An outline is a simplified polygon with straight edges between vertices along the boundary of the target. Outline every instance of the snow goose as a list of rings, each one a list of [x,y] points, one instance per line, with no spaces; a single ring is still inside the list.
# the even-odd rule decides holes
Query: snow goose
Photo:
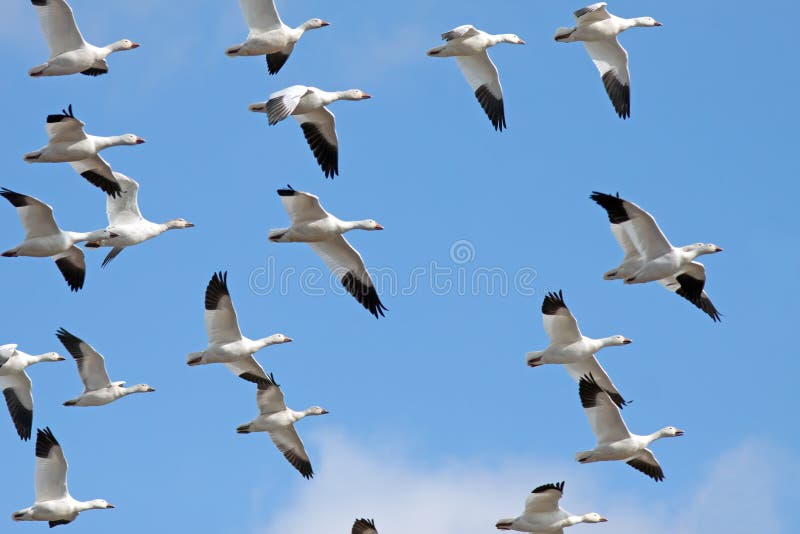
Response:
[[[625,254],[622,263],[616,268],[604,273],[605,280],[623,279],[625,284],[634,284],[655,281],[689,301],[711,317],[715,322],[720,320],[720,315],[704,290],[706,277],[704,265],[693,260],[700,255],[717,253],[724,249],[712,244],[698,243],[681,247],[672,246],[651,215],[636,205],[619,197],[596,192],[589,197],[606,210],[611,224],[611,231]]]
[[[138,48],[140,45],[125,38],[104,47],[97,47],[86,42],[76,24],[72,10],[65,0],[30,0],[37,12],[41,28],[50,50],[50,59],[45,63],[28,70],[31,77],[67,75],[79,73],[91,76],[106,74],[109,69],[106,58],[110,53]]]
[[[269,240],[273,242],[306,242],[321,258],[352,296],[377,318],[384,315],[384,310],[388,309],[382,304],[361,256],[349,243],[342,234],[353,229],[369,230],[383,230],[382,226],[372,219],[356,221],[343,221],[324,210],[321,205],[318,197],[310,193],[297,191],[287,184],[287,189],[276,190],[291,220],[291,227],[269,230]]]
[[[92,509],[107,509],[115,507],[103,499],[97,499],[85,502],[74,499],[68,492],[66,479],[68,466],[61,447],[49,428],[37,429],[37,437],[35,451],[36,458],[35,479],[35,502],[32,506],[13,513],[11,518],[15,521],[48,521],[51,528],[57,526],[67,524],[75,520],[81,512]]]
[[[110,238],[117,235],[107,230],[98,230],[86,233],[65,231],[58,228],[53,215],[52,207],[37,199],[4,188],[0,190],[0,195],[7,199],[16,208],[23,227],[26,233],[25,240],[17,246],[2,253],[2,257],[17,257],[21,256],[38,257],[52,257],[71,290],[75,292],[83,287],[85,276],[85,263],[83,251],[74,245],[80,242]]]
[[[371,96],[358,89],[330,92],[307,86],[295,85],[269,95],[268,101],[248,105],[251,112],[266,113],[269,125],[273,125],[292,115],[299,122],[307,142],[326,177],[332,178],[338,174],[338,139],[335,126],[335,116],[325,106],[339,100],[362,100],[371,98]]]
[[[152,392],[156,390],[145,384],[140,384],[130,387],[124,387],[125,381],[111,382],[105,368],[105,359],[93,347],[61,327],[55,334],[71,355],[75,359],[80,377],[84,385],[84,390],[80,396],[74,399],[63,402],[64,406],[101,406],[133,393]]]
[[[24,160],[29,163],[56,162],[69,162],[75,171],[88,181],[108,194],[114,196],[120,192],[120,186],[116,182],[109,164],[98,154],[101,150],[113,146],[143,144],[145,140],[131,133],[108,137],[95,136],[86,134],[83,129],[85,123],[75,118],[71,104],[67,110],[62,110],[61,114],[48,115],[45,128],[49,138],[48,145],[36,151],[30,152],[24,155]]]
[[[551,342],[545,350],[527,353],[526,360],[528,366],[535,367],[546,364],[562,364],[573,378],[577,381],[583,376],[591,373],[619,407],[625,406],[626,402],[597,360],[595,353],[605,347],[631,344],[631,340],[619,335],[598,339],[589,338],[581,334],[576,320],[564,302],[562,290],[557,293],[551,292],[546,295],[541,306],[544,328]]]
[[[669,425],[649,435],[638,435],[630,433],[616,405],[609,395],[602,389],[590,374],[579,380],[579,395],[588,420],[597,439],[597,444],[593,450],[576,453],[575,458],[580,463],[621,460],[657,481],[663,480],[664,476],[662,469],[653,454],[647,447],[652,442],[661,438],[682,436],[685,432]]]
[[[471,86],[478,101],[496,130],[502,131],[506,126],[502,88],[499,79],[499,75],[496,67],[489,56],[487,49],[499,43],[525,44],[524,40],[513,34],[504,34],[492,35],[477,29],[471,25],[462,25],[441,35],[443,40],[448,41],[444,45],[430,49],[426,54],[435,57],[455,57],[458,65],[467,82]]]
[[[239,56],[256,56],[265,55],[269,74],[276,74],[287,61],[297,42],[306,31],[321,28],[330,24],[318,18],[312,18],[296,28],[292,28],[283,23],[280,18],[273,0],[240,0],[240,7],[249,28],[249,33],[246,41],[241,44],[228,48],[225,53],[230,57]]]
[[[559,506],[559,501],[563,495],[564,483],[564,482],[541,485],[534,489],[527,497],[523,514],[515,518],[509,518],[497,520],[496,527],[500,530],[511,530],[525,532],[563,534],[563,529],[580,523],[597,523],[604,522],[608,520],[596,513],[591,513],[580,515],[570,514]]]
[[[353,525],[352,529],[351,534],[379,534],[375,526],[374,520],[370,519],[360,518],[362,519],[356,519]]]
[[[37,355],[30,355],[18,350],[16,344],[0,345],[0,388],[3,392],[10,415],[19,436],[23,440],[30,439],[32,425],[33,411],[32,384],[30,379],[25,370],[29,366],[39,362],[56,361],[62,361],[66,359],[54,352]]]
[[[663,25],[650,17],[641,17],[629,19],[621,18],[607,13],[605,1],[591,5],[573,12],[578,25],[571,28],[558,28],[554,38],[558,42],[569,42],[582,41],[589,55],[600,73],[604,86],[619,117],[626,120],[630,115],[630,78],[628,66],[628,53],[618,42],[617,37],[621,32],[633,27],[654,27]]]
[[[294,427],[294,423],[307,416],[322,415],[330,413],[317,405],[298,412],[287,407],[284,401],[284,396],[278,384],[274,382],[274,378],[271,373],[268,377],[255,377],[251,380],[257,384],[257,392],[256,399],[260,414],[249,423],[237,427],[237,433],[268,432],[272,441],[292,466],[296,468],[304,478],[309,479],[313,477],[313,471],[310,461],[303,444]]]
[[[115,196],[108,195],[106,199],[109,226],[118,237],[104,240],[87,242],[85,246],[90,248],[107,247],[113,247],[102,262],[103,268],[127,247],[132,246],[153,238],[169,230],[191,228],[193,224],[181,218],[173,219],[163,223],[154,223],[144,218],[139,211],[138,202],[138,195],[139,183],[119,172],[114,172],[113,175],[121,191]]]
[[[265,378],[266,374],[260,364],[253,357],[254,353],[270,345],[291,342],[291,338],[279,333],[268,337],[254,340],[242,336],[238,323],[237,317],[227,285],[227,271],[213,274],[205,293],[205,322],[209,345],[204,351],[190,353],[187,358],[187,365],[192,366],[215,363],[224,363],[235,374],[243,379],[251,381],[256,378]]]

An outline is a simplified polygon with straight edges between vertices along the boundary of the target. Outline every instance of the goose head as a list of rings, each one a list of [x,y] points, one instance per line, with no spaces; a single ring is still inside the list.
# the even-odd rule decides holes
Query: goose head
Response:
[[[64,361],[66,359],[55,352],[48,352],[40,356],[40,360],[50,362],[60,361]]]
[[[684,435],[684,431],[675,427],[671,426],[663,427],[659,432],[660,437],[678,437]]]
[[[340,98],[346,100],[359,100],[370,99],[371,95],[368,94],[359,89],[351,89],[342,92]]]
[[[116,507],[103,499],[93,499],[85,504],[91,509],[112,509]]]
[[[330,23],[321,19],[317,18],[313,18],[309,20],[304,24],[305,29],[309,30],[312,29],[316,29],[328,26],[330,25]]]
[[[122,39],[109,46],[114,51],[121,51],[135,49],[141,45],[128,39]]]
[[[715,244],[696,243],[682,248],[686,252],[692,253],[696,256],[707,254],[711,254],[723,251],[723,249]]]
[[[194,227],[194,224],[189,222],[182,218],[177,218],[169,221],[164,224],[170,229],[182,229]]]
[[[319,406],[313,406],[307,409],[307,415],[321,415],[328,414],[329,412],[323,408]]]
[[[513,44],[523,45],[527,43],[516,34],[504,34],[503,37],[502,42]]]
[[[142,144],[146,142],[143,138],[139,137],[134,134],[128,133],[120,136],[121,144],[128,145],[135,145]]]
[[[597,513],[592,512],[582,516],[582,522],[587,523],[596,523],[607,522],[608,520],[604,517]]]
[[[293,341],[293,339],[280,333],[271,335],[267,339],[268,345],[277,344],[287,343]]]
[[[639,17],[635,19],[634,18],[635,26],[646,27],[659,27],[663,24],[650,17]]]
[[[372,219],[368,219],[357,222],[355,228],[365,230],[371,231],[380,230],[384,230],[384,227],[376,221]]]
[[[155,392],[156,390],[152,387],[146,384],[138,384],[134,386],[133,387],[134,392]]]
[[[616,335],[609,338],[610,345],[615,346],[626,345],[632,343],[632,340],[621,335]]]

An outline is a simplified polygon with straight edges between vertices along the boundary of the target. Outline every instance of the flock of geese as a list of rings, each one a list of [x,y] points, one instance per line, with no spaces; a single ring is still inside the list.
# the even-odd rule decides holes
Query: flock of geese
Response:
[[[71,291],[79,291],[85,283],[86,265],[80,242],[89,248],[111,248],[102,264],[103,268],[124,250],[173,229],[190,229],[193,225],[180,217],[160,224],[145,220],[138,207],[138,182],[115,170],[99,153],[113,146],[144,144],[144,139],[132,133],[106,137],[87,134],[71,106],[46,118],[47,146],[23,155],[28,163],[69,163],[76,173],[106,194],[107,228],[85,232],[63,231],[56,222],[52,207],[39,199],[3,188],[0,193],[16,209],[26,237],[20,244],[2,253],[4,257],[52,257]],[[620,414],[627,402],[595,356],[604,347],[627,345],[632,341],[621,334],[595,340],[582,334],[560,291],[546,294],[541,309],[549,347],[525,355],[528,367],[560,363],[577,382],[579,397],[597,441],[595,448],[575,454],[580,463],[621,460],[655,480],[664,480],[663,470],[648,446],[657,438],[683,436],[682,430],[669,426],[648,435],[631,434]],[[299,411],[288,408],[272,373],[266,373],[253,354],[268,346],[293,341],[282,333],[252,340],[242,334],[227,283],[227,272],[214,273],[205,290],[206,349],[187,355],[188,366],[222,363],[237,376],[256,385],[257,417],[236,429],[238,433],[266,432],[287,461],[305,478],[313,477],[312,464],[294,425],[307,416],[328,414],[318,405]],[[605,273],[603,278],[633,284],[657,281],[719,322],[721,316],[705,291],[706,270],[695,258],[723,250],[712,243],[673,247],[649,213],[618,195],[593,192],[590,198],[607,212],[613,234],[624,254],[621,264]],[[347,221],[324,210],[317,196],[287,186],[276,191],[290,219],[290,226],[268,231],[271,243],[307,242],[348,291],[375,318],[384,317],[386,310],[359,253],[343,236],[351,230],[383,230],[374,219]],[[626,53],[616,37],[628,28],[662,26],[650,17],[626,19],[609,14],[604,2],[575,11],[576,26],[557,29],[554,39],[559,42],[581,41],[598,69],[616,113],[623,119],[630,116],[630,78]],[[251,104],[248,110],[266,114],[269,126],[294,116],[325,177],[334,178],[339,172],[335,117],[326,107],[339,100],[366,100],[371,96],[358,89],[331,92],[296,84],[271,94],[266,102]],[[140,47],[126,38],[101,48],[85,41],[65,0],[32,0],[50,51],[50,59],[28,71],[34,77],[107,74],[109,54]],[[486,51],[498,43],[526,44],[515,34],[492,35],[465,24],[441,35],[445,43],[426,52],[431,57],[454,57],[495,130],[507,128],[499,73]],[[12,514],[14,521],[47,521],[51,527],[70,523],[84,510],[114,508],[105,500],[80,501],[71,497],[66,486],[67,466],[63,449],[48,426],[36,430],[35,504]],[[278,73],[305,32],[330,25],[315,17],[294,28],[283,23],[272,0],[239,0],[249,31],[246,41],[225,50],[228,56],[265,56],[269,75]],[[156,391],[146,383],[125,388],[125,381],[111,381],[102,355],[88,343],[61,327],[55,334],[77,365],[84,392],[63,404],[78,407],[106,405],[130,394]],[[30,440],[33,424],[32,386],[26,368],[37,363],[65,360],[56,352],[30,356],[10,344],[0,346],[0,385],[19,438]],[[497,529],[556,534],[575,524],[606,522],[598,513],[572,515],[559,507],[565,482],[540,485],[528,495],[522,515],[497,521]],[[352,534],[377,534],[374,520],[361,518],[353,523]]]

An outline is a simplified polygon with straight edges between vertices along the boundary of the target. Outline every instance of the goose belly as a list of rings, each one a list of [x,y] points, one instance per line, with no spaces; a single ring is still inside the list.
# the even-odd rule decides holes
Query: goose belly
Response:
[[[205,352],[205,359],[207,363],[224,363],[233,362],[240,359],[249,357],[252,354],[241,340],[229,343],[217,345],[208,348]]]
[[[58,55],[48,61],[48,66],[45,71],[45,74],[52,75],[65,75],[78,73],[91,67],[97,59],[96,55],[90,50],[86,48],[69,51]]]
[[[251,431],[269,432],[283,429],[293,424],[294,420],[286,411],[275,413],[267,416],[261,415],[254,420],[251,425]]]
[[[72,245],[72,241],[61,235],[47,236],[33,238],[29,239],[22,243],[17,252],[17,256],[42,257],[49,257],[67,251]]]
[[[271,54],[279,51],[286,47],[289,43],[289,39],[287,34],[281,29],[266,32],[252,33],[249,35],[247,40],[238,51],[236,55],[251,56]]]
[[[597,461],[626,460],[639,453],[642,448],[630,438],[616,442],[599,445],[592,451],[592,460]]]
[[[112,386],[112,387],[105,388],[84,393],[77,400],[76,405],[81,406],[101,406],[112,402],[122,396],[120,388]]]
[[[609,20],[603,20],[586,25],[578,26],[576,30],[572,35],[572,39],[580,41],[597,41],[615,38],[619,33],[618,27]]]
[[[94,157],[97,153],[93,143],[87,139],[76,142],[59,142],[48,145],[44,150],[38,161],[43,162],[72,162]]]
[[[546,363],[559,364],[565,364],[576,363],[585,359],[593,355],[593,351],[582,342],[576,342],[568,345],[560,345],[547,348],[543,355],[542,361]]]
[[[680,258],[675,254],[671,252],[659,257],[643,265],[637,272],[633,274],[636,283],[642,283],[660,280],[675,275],[683,266]]]
[[[325,219],[308,223],[304,223],[293,225],[290,229],[290,235],[288,236],[292,241],[301,242],[315,242],[324,241],[342,233]]]
[[[72,504],[63,499],[59,500],[55,500],[38,503],[31,507],[31,519],[35,521],[69,520],[70,521],[74,520],[78,514],[74,509]]]

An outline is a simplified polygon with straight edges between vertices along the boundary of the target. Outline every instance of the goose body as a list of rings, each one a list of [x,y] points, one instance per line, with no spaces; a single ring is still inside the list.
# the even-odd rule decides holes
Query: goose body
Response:
[[[268,377],[261,366],[254,358],[253,354],[270,345],[291,342],[292,339],[279,333],[262,339],[252,339],[242,336],[227,285],[227,272],[220,272],[213,275],[207,287],[205,295],[205,322],[209,343],[205,351],[189,353],[186,364],[192,366],[216,363],[223,363],[236,375],[246,380]]]
[[[626,402],[596,358],[595,353],[605,347],[631,344],[631,340],[620,335],[599,339],[589,338],[581,334],[576,320],[564,302],[563,294],[560,290],[558,293],[548,293],[543,300],[542,311],[544,328],[552,343],[543,351],[530,352],[526,355],[527,366],[534,367],[546,364],[562,364],[571,376],[577,381],[583,376],[592,374],[618,406],[622,407]]]
[[[633,27],[655,27],[663,25],[650,17],[642,17],[627,19],[614,16],[606,11],[606,2],[591,5],[574,12],[576,27],[557,29],[554,39],[558,42],[570,42],[581,41],[601,75],[604,86],[619,117],[623,119],[630,117],[630,80],[627,51],[618,43],[617,36],[622,32]]]
[[[612,399],[598,384],[592,376],[588,375],[579,380],[579,393],[582,405],[597,440],[597,444],[592,450],[576,453],[575,457],[578,462],[583,463],[620,460],[657,481],[661,481],[664,477],[663,470],[653,454],[647,447],[654,441],[661,438],[682,436],[684,432],[670,425],[649,435],[637,435],[630,432],[621,416],[619,409]]]
[[[114,196],[106,196],[108,224],[117,237],[87,242],[86,246],[90,248],[107,247],[113,247],[102,263],[103,268],[127,247],[133,246],[158,236],[169,230],[191,228],[193,224],[181,218],[171,220],[164,223],[155,223],[143,218],[138,206],[138,194],[139,184],[134,180],[119,172],[114,172],[113,175],[120,188],[119,194]]]
[[[48,521],[51,528],[57,526],[67,524],[75,520],[81,512],[92,509],[107,509],[115,507],[104,500],[100,499],[88,501],[78,501],[69,494],[66,481],[68,467],[62,448],[52,433],[49,428],[37,429],[37,437],[35,450],[36,458],[35,481],[35,503],[31,506],[13,513],[11,518],[15,521]]]
[[[77,26],[72,9],[65,0],[30,0],[36,10],[42,31],[50,50],[50,57],[47,62],[30,69],[28,74],[33,77],[68,75],[78,73],[95,76],[107,73],[109,69],[106,59],[111,53],[138,48],[139,44],[133,42],[128,39],[123,39],[106,46],[98,47],[86,42]]]
[[[480,30],[471,25],[462,25],[441,35],[442,39],[446,41],[444,45],[430,49],[426,54],[433,57],[455,57],[459,67],[466,80],[473,90],[476,97],[495,129],[501,132],[506,126],[504,107],[503,94],[498,71],[488,54],[488,48],[500,43],[525,44],[516,34],[503,34],[493,35]]]
[[[269,74],[276,74],[288,59],[296,44],[307,31],[327,26],[330,24],[318,18],[310,19],[296,28],[292,28],[283,23],[277,11],[274,0],[240,0],[240,7],[249,28],[249,33],[246,41],[238,45],[230,47],[226,50],[226,54],[231,57],[240,56],[256,56],[265,55]]]
[[[717,253],[724,249],[712,244],[699,243],[681,247],[674,247],[665,236],[651,215],[635,204],[619,197],[597,192],[593,192],[590,198],[606,210],[611,226],[612,233],[625,254],[622,263],[617,267],[603,274],[605,280],[622,279],[627,284],[636,284],[657,281],[663,286],[689,301],[716,321],[720,321],[720,316],[704,289],[706,277],[704,265],[694,260],[700,255]]]
[[[19,436],[23,440],[30,439],[32,426],[33,412],[32,384],[30,378],[26,372],[26,368],[36,363],[50,361],[64,361],[63,357],[54,352],[37,355],[31,355],[18,350],[16,344],[0,345],[0,390],[3,394],[13,423]]]
[[[313,477],[313,471],[310,461],[303,444],[294,427],[294,423],[310,415],[323,415],[329,412],[318,406],[314,406],[302,411],[296,411],[287,407],[280,387],[276,384],[272,375],[265,377],[256,377],[251,380],[257,384],[257,403],[260,414],[249,423],[237,427],[237,433],[268,432],[272,441],[289,462],[300,472],[303,477],[309,479]]]
[[[57,331],[56,335],[63,345],[76,361],[80,377],[84,386],[84,390],[80,396],[65,402],[64,406],[99,406],[107,404],[125,396],[135,393],[156,391],[151,387],[145,384],[140,384],[130,387],[124,387],[125,382],[111,382],[107,373],[103,356],[96,351],[92,346],[62,328]]]
[[[251,104],[248,109],[253,112],[266,113],[269,125],[274,125],[290,116],[294,117],[300,125],[306,140],[325,176],[332,178],[338,174],[338,138],[335,125],[335,117],[326,106],[339,100],[362,100],[371,98],[371,96],[358,89],[330,92],[313,87],[295,85],[269,95],[268,101]]]
[[[545,484],[534,489],[527,497],[523,514],[514,518],[499,519],[496,523],[496,527],[500,530],[508,530],[544,534],[562,534],[564,528],[581,523],[597,523],[604,522],[608,520],[596,513],[590,513],[582,515],[574,515],[561,508],[558,504],[563,494],[564,482],[550,484]]]
[[[355,229],[371,231],[384,230],[382,226],[372,219],[357,221],[344,221],[332,215],[323,209],[317,196],[306,192],[297,191],[290,186],[277,192],[291,220],[290,228],[274,229],[269,232],[270,241],[279,243],[290,242],[306,242],[320,256],[327,266],[340,280],[349,293],[371,313],[377,318],[384,315],[386,307],[382,304],[361,256],[342,235],[346,232]]]
[[[65,231],[60,229],[56,224],[51,207],[38,199],[11,191],[7,189],[1,189],[0,195],[7,199],[17,209],[20,220],[26,233],[25,240],[17,246],[2,253],[4,257],[28,256],[33,257],[52,257],[72,291],[77,291],[83,287],[85,276],[85,262],[82,250],[75,245],[80,242],[114,237],[114,233],[107,230],[98,230],[86,233]]]
[[[106,137],[87,135],[83,129],[86,124],[76,118],[70,105],[67,110],[62,110],[61,114],[48,115],[45,128],[49,138],[48,145],[36,151],[25,153],[24,160],[29,163],[48,163],[69,162],[75,171],[92,184],[112,196],[116,196],[121,190],[117,183],[110,165],[99,155],[100,151],[112,146],[144,144],[145,140],[133,134],[128,134]]]

